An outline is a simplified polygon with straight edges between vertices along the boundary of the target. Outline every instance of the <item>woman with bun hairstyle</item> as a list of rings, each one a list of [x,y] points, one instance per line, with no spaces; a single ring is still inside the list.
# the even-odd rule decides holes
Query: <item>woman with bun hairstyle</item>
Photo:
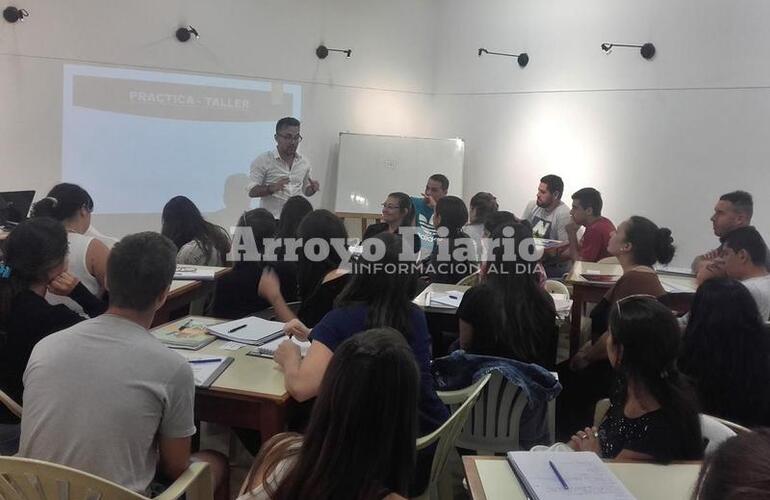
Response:
[[[102,241],[86,234],[90,226],[94,203],[87,191],[78,185],[69,183],[60,183],[53,187],[46,196],[35,204],[32,211],[32,217],[49,217],[61,222],[67,231],[69,246],[69,259],[67,272],[76,277],[95,297],[102,298],[105,292],[106,268],[110,250]],[[49,295],[45,299],[54,304],[63,303],[78,313],[84,313],[82,307],[68,298]]]
[[[565,388],[556,404],[563,407],[561,418],[573,417],[578,420],[562,423],[572,429],[584,427],[589,421],[593,405],[600,399],[607,397],[612,379],[612,369],[608,361],[607,348],[607,329],[609,312],[618,301],[634,295],[645,295],[657,298],[666,293],[653,267],[656,262],[668,264],[676,253],[671,232],[668,228],[661,228],[645,217],[632,216],[619,225],[609,240],[608,252],[617,258],[624,273],[591,312],[591,339],[570,360],[559,367],[560,379]]]

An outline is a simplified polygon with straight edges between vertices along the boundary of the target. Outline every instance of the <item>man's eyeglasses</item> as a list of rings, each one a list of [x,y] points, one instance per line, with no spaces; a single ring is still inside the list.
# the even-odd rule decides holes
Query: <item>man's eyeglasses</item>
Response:
[[[287,141],[294,142],[301,142],[304,138],[300,135],[281,134],[277,134],[277,136]]]

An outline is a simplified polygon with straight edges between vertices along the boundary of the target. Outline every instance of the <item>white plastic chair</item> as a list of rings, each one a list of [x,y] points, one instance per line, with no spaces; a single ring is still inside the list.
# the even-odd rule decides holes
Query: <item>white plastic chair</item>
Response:
[[[14,457],[0,457],[0,499],[7,500],[89,500],[93,499],[126,500],[145,500],[146,497],[97,476],[71,468],[43,461]],[[194,461],[166,491],[154,498],[158,500],[175,500],[184,494],[188,500],[211,500],[213,496],[212,477],[207,463]]]
[[[473,273],[460,279],[456,284],[456,286],[474,286],[478,285],[480,277],[479,270]]]
[[[490,380],[491,375],[487,375],[471,386],[457,391],[453,391],[453,396],[457,398],[456,403],[462,402],[442,426],[431,433],[417,439],[416,446],[418,451],[437,443],[431,467],[430,477],[427,489],[421,495],[412,497],[412,500],[439,500],[439,480],[444,470],[449,455],[456,445],[456,440],[472,409],[482,391]]]
[[[597,261],[598,264],[619,264],[619,261],[617,257],[613,256],[608,256]]]
[[[522,449],[519,434],[522,413],[528,402],[525,394],[518,385],[511,383],[499,373],[491,373],[490,380],[471,412],[456,442],[457,447],[475,450],[478,455],[489,455]],[[550,442],[553,443],[555,439],[555,399],[547,403],[545,416]],[[437,393],[442,401],[453,409],[457,406],[458,397],[454,394],[461,391],[446,391]]]
[[[559,281],[549,279],[545,281],[544,288],[549,293],[553,293],[566,295],[567,298],[570,298],[570,292],[567,286],[563,283]]]

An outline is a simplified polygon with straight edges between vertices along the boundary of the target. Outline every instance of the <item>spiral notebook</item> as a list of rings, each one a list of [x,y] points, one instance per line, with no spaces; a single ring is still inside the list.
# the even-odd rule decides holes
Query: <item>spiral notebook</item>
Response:
[[[273,358],[276,350],[280,344],[289,339],[289,337],[283,336],[267,343],[256,347],[246,355],[269,358]],[[301,341],[292,336],[290,340],[300,347],[301,356],[304,358],[309,350],[311,343],[310,341]]]

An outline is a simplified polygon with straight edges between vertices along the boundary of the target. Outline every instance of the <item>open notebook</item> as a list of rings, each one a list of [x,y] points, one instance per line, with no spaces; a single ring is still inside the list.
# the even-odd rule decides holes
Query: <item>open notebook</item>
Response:
[[[256,356],[260,357],[273,358],[276,350],[280,344],[289,339],[290,338],[286,336],[282,336],[267,343],[254,348],[247,354],[251,356]],[[301,356],[304,358],[309,350],[311,343],[310,341],[301,341],[292,336],[290,340],[300,347]]]
[[[251,316],[207,327],[209,333],[218,337],[237,342],[253,345],[263,345],[275,339],[283,336],[283,331],[284,323],[266,320],[261,318]]]
[[[631,500],[635,498],[601,460],[598,455],[592,452],[521,452],[507,452],[507,459],[527,495],[534,500],[569,500],[573,499],[594,500]]]

